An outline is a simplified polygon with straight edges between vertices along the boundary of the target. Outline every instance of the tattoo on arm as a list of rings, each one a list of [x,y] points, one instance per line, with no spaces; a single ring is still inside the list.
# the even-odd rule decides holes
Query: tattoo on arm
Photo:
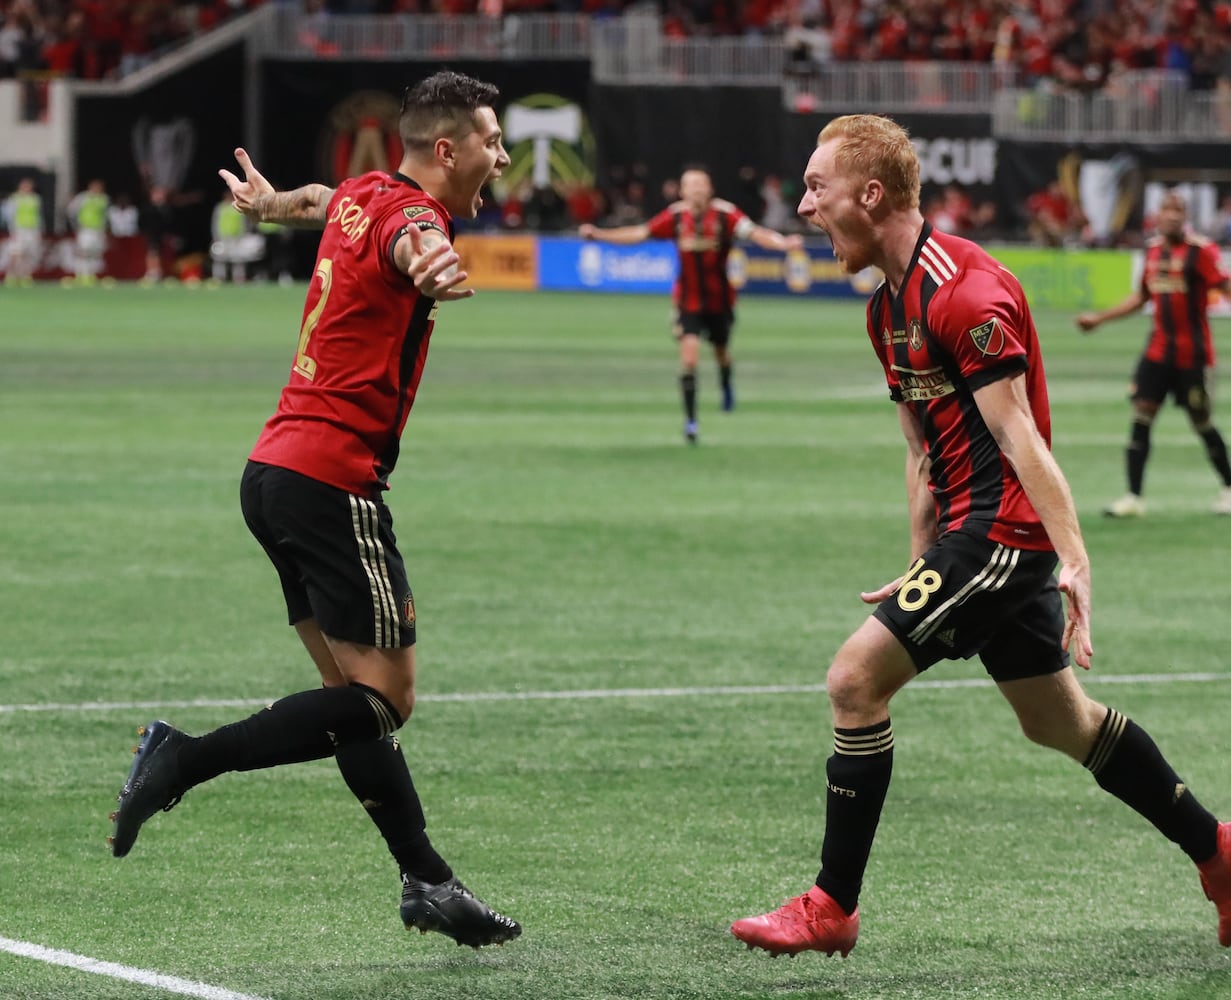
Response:
[[[323,228],[327,214],[327,207],[335,189],[319,184],[311,184],[284,192],[275,192],[259,195],[254,202],[261,220],[285,224],[293,227],[316,229]]]

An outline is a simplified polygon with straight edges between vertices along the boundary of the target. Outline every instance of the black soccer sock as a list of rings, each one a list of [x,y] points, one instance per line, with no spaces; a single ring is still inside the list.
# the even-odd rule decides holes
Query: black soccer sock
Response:
[[[733,363],[728,363],[719,366],[720,384],[722,390],[729,391],[732,385],[733,369]]]
[[[246,719],[224,726],[181,746],[176,760],[187,788],[226,772],[252,770],[328,757],[347,744],[380,738],[398,729],[404,721],[382,694],[364,685],[312,689],[283,698]]]
[[[1151,424],[1134,421],[1131,426],[1130,441],[1126,449],[1126,466],[1129,492],[1137,496],[1142,496],[1145,468],[1150,452]]]
[[[892,774],[893,736],[890,719],[872,726],[854,729],[835,729],[835,749],[827,764],[827,802],[826,825],[821,858],[823,864],[815,883],[827,893],[849,914],[855,911],[865,870]]]
[[[1231,463],[1228,458],[1228,452],[1225,442],[1217,428],[1211,426],[1199,433],[1206,450],[1207,456],[1222,480],[1224,486],[1231,486]]]
[[[1169,839],[1175,843],[1195,862],[1207,861],[1217,850],[1218,820],[1200,804],[1164,758],[1155,743],[1145,731],[1114,709],[1109,709],[1095,742],[1083,765],[1093,774],[1098,785],[1124,802],[1151,822]]]
[[[400,869],[425,882],[439,884],[452,877],[452,870],[434,849],[426,834],[424,813],[397,736],[387,736],[339,747],[335,755],[338,767],[349,788],[363,806],[381,834]]]
[[[696,376],[695,371],[689,371],[680,375],[679,381],[684,409],[687,421],[696,422]]]

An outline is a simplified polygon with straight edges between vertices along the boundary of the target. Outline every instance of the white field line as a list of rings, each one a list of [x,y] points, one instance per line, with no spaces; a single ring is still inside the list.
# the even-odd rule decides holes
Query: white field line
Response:
[[[466,692],[416,695],[416,702],[462,703],[693,697],[711,697],[761,695],[824,694],[824,684],[797,685],[762,685],[589,689],[550,691],[512,691]],[[178,699],[134,701],[18,704],[0,704],[0,714],[45,712],[64,713],[204,708],[244,708],[269,704],[272,699]],[[1159,684],[1231,681],[1230,671],[1222,673],[1133,674],[1119,675],[1079,674],[1082,684]],[[905,691],[990,687],[993,683],[990,678],[968,678],[964,679],[921,679],[909,684]]]
[[[171,993],[208,1000],[265,1000],[259,997],[176,977],[95,959],[69,952],[51,949],[34,944],[0,937],[0,950],[21,957],[156,988]]]

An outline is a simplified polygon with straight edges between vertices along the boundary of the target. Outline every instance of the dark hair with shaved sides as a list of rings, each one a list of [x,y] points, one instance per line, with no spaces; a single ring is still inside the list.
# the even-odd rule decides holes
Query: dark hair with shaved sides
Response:
[[[406,150],[420,152],[430,149],[437,139],[444,137],[458,139],[474,130],[474,114],[480,108],[493,106],[499,95],[498,87],[454,71],[439,71],[407,89],[403,96],[399,121],[399,134]]]

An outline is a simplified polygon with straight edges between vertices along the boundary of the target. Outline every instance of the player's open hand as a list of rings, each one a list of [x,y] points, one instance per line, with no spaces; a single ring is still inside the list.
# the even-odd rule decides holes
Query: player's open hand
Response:
[[[792,234],[785,237],[784,242],[786,252],[802,251],[804,247],[804,240],[802,235],[798,234]]]
[[[1090,669],[1093,651],[1090,626],[1090,611],[1091,595],[1090,572],[1088,565],[1073,567],[1064,565],[1059,575],[1058,585],[1061,592],[1066,596],[1067,616],[1062,639],[1062,648],[1069,652],[1076,663],[1084,669]]]
[[[880,603],[887,598],[896,593],[900,586],[904,577],[900,577],[872,592],[860,592],[860,598],[863,602],[871,605],[875,605]]]
[[[589,223],[585,223],[579,226],[578,231],[579,237],[584,240],[593,240],[597,231],[595,226]]]
[[[469,273],[459,268],[460,258],[449,241],[438,230],[430,229],[425,233],[420,231],[416,225],[410,225],[407,230],[412,244],[412,257],[407,271],[420,293],[438,301],[451,301],[474,296],[474,290],[456,287],[467,279]]]
[[[1096,314],[1088,312],[1077,315],[1075,319],[1076,326],[1083,332],[1089,332],[1093,330],[1098,326],[1099,322]]]
[[[232,194],[234,207],[243,214],[259,218],[256,201],[259,196],[274,193],[274,188],[255,167],[244,149],[238,147],[234,152],[237,162],[244,175],[243,181],[227,169],[220,169],[218,173],[228,186]]]

